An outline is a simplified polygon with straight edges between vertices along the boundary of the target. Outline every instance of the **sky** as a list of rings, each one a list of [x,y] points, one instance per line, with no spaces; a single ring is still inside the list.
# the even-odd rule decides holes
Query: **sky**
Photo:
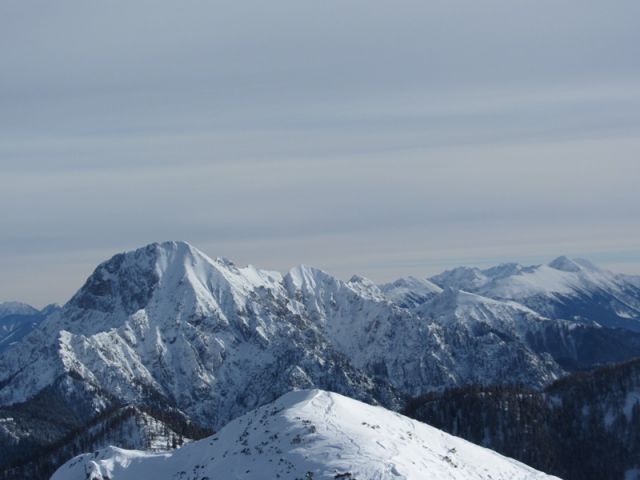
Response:
[[[640,3],[636,0],[483,0],[365,0],[200,1],[2,1],[0,9],[0,300],[22,300],[39,306],[68,300],[98,263],[119,252],[162,240],[186,240],[211,256],[282,271],[304,262],[346,279],[356,272],[381,283],[405,275],[428,276],[459,264],[485,266],[507,261],[542,263],[562,254],[584,257],[612,270],[640,274]]]

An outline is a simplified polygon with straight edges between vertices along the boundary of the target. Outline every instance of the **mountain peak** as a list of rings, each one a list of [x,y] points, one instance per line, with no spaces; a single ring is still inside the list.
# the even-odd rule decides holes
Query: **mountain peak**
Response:
[[[483,270],[484,274],[492,279],[497,279],[519,274],[525,268],[518,263],[512,262],[506,262],[493,267]]]
[[[120,304],[126,312],[130,314],[145,306],[151,296],[153,289],[158,283],[160,279],[160,264],[168,264],[169,252],[185,248],[185,244],[181,244],[165,242],[161,244],[154,243],[135,250],[117,254],[99,265],[89,277],[83,286],[72,298],[67,305],[75,306],[80,308],[101,311],[107,313],[113,313]],[[121,302],[117,301],[118,296]]]
[[[369,279],[363,276],[356,274],[355,274],[349,279],[349,283],[356,283],[364,285],[371,286],[375,285],[375,283]]]
[[[580,258],[576,258],[572,260],[581,267],[588,270],[596,271],[600,271],[600,269],[598,266],[586,259]]]
[[[485,284],[489,280],[480,269],[473,267],[463,267],[465,266],[452,269],[432,277],[429,280],[440,287],[451,286],[457,289],[471,291]]]
[[[285,283],[291,290],[315,290],[318,284],[322,284],[329,280],[336,280],[325,272],[317,268],[306,265],[299,265],[289,270],[285,277]]]
[[[186,250],[191,249],[196,249],[191,244],[185,241],[181,240],[166,240],[168,241],[153,242],[146,246],[141,247],[135,250],[143,249],[151,246],[155,246],[162,249],[184,249]]]
[[[21,302],[13,301],[8,301],[4,302],[0,302],[0,317],[11,315],[30,315],[37,314],[38,310],[30,305]]]
[[[193,270],[200,272],[209,268],[205,265],[213,265],[214,261],[186,242],[178,241],[169,241],[160,243],[152,243],[138,249],[117,254],[97,267],[82,287],[68,303],[77,307],[111,313],[121,306],[126,314],[131,314],[147,305],[155,289],[162,281],[176,283],[186,276],[187,271]]]
[[[559,256],[548,264],[548,266],[561,271],[574,273],[579,271],[583,268],[575,261],[566,256]]]
[[[213,260],[205,254],[185,241],[167,241],[160,243],[154,243],[136,250],[130,253],[144,252],[150,250],[155,255],[160,274],[164,273],[173,264],[184,265],[188,263],[193,264],[202,261],[213,264]],[[215,261],[223,265],[233,265],[232,261],[220,257]]]
[[[396,280],[389,284],[385,284],[384,287],[391,286],[398,288],[404,288],[413,289],[419,291],[423,291],[431,293],[441,293],[442,289],[434,283],[427,279],[419,278],[412,276],[407,276]]]

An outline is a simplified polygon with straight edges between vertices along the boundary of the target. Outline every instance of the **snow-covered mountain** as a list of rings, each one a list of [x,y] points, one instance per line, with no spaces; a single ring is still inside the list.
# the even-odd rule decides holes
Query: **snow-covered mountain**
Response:
[[[6,301],[4,302],[0,302],[0,318],[6,317],[10,315],[33,315],[39,312],[35,307],[22,302],[12,301]]]
[[[375,342],[377,329],[368,324],[375,322],[387,330],[394,308],[386,302],[357,294],[348,284],[336,280],[317,270],[300,267],[283,276],[251,267],[240,268],[225,259],[211,259],[185,243],[166,242],[119,255],[100,265],[74,297],[58,312],[48,317],[39,328],[0,358],[0,405],[27,401],[60,377],[71,376],[82,379],[124,402],[141,402],[153,397],[179,408],[203,424],[220,427],[232,418],[295,388],[323,386],[372,402],[379,400],[392,406],[397,396],[387,382],[378,381],[354,366],[347,356],[347,349],[371,337]],[[346,329],[361,329],[360,338],[341,343],[330,341],[345,332],[340,320],[350,316]],[[96,409],[104,408],[109,400],[97,390],[93,402]],[[289,296],[307,299],[305,305]],[[334,314],[329,318],[324,314],[330,310]]]
[[[320,387],[391,407],[399,405],[403,397],[453,385],[517,381],[539,387],[562,374],[561,366],[545,346],[562,344],[575,351],[568,322],[552,320],[514,301],[494,300],[448,288],[444,291],[426,281],[401,281],[380,288],[359,276],[346,283],[313,267],[299,266],[284,275],[251,267],[238,267],[224,258],[212,259],[184,242],[165,242],[118,255],[99,266],[73,298],[12,349],[0,356],[0,405],[27,401],[68,375],[85,383],[82,389],[95,391],[91,403],[97,411],[110,403],[105,392],[123,402],[143,402],[153,397],[182,410],[195,420],[218,429],[229,420],[292,389]],[[566,338],[540,338],[540,332],[562,324]],[[513,266],[491,276],[506,279],[521,268]],[[640,342],[629,334],[625,352],[640,347]]]
[[[25,336],[37,327],[46,316],[52,313],[59,307],[56,305],[50,305],[46,307],[41,311],[27,304],[19,302],[0,302],[0,353],[16,344]]]
[[[374,407],[337,394],[318,390],[291,392],[231,422],[217,434],[169,453],[159,454],[126,450],[113,447],[74,458],[59,468],[51,480],[118,480],[152,478],[160,479],[193,478],[240,478],[248,480],[269,478],[332,479],[461,479],[526,480],[553,478],[506,457],[379,407]]]
[[[118,255],[99,266],[75,296],[21,343],[0,357],[0,405],[27,401],[61,377],[73,375],[125,402],[140,402],[153,395],[182,410],[195,419],[218,428],[236,416],[273,399],[293,388],[321,387],[392,407],[406,394],[415,395],[440,386],[470,381],[491,383],[502,378],[487,368],[475,375],[470,365],[455,360],[456,348],[445,343],[443,328],[391,303],[378,287],[360,277],[346,283],[312,267],[298,267],[283,275],[250,267],[239,268],[225,259],[211,259],[186,243],[169,242]],[[518,368],[531,362],[537,365],[518,376],[536,385],[553,377],[556,368],[540,373],[537,358],[528,359],[516,354]],[[485,346],[472,341],[473,331],[456,333],[465,351]],[[97,410],[105,407],[109,400],[97,391],[93,402]],[[489,356],[485,361],[510,367],[506,361]]]
[[[381,290],[390,301],[402,307],[409,308],[413,308],[442,293],[442,288],[426,279],[419,279],[413,276],[409,276],[381,286]]]
[[[502,282],[523,283],[520,277],[553,271],[555,276],[599,285],[633,305],[636,300],[633,283],[593,267],[564,265],[523,267],[514,264],[487,270],[460,269],[429,280],[410,278],[379,286],[357,275],[345,282],[313,267],[299,266],[283,275],[249,266],[240,268],[225,258],[212,259],[185,242],[164,242],[117,255],[97,267],[73,298],[0,356],[0,414],[33,426],[29,432],[7,422],[6,434],[17,442],[53,442],[109,409],[130,404],[177,410],[198,425],[218,429],[229,421],[292,390],[316,388],[331,390],[368,403],[399,409],[407,398],[444,388],[469,384],[521,383],[538,389],[569,371],[640,356],[640,333],[611,328],[581,318],[577,321],[553,314],[558,308],[557,282],[535,297],[513,295],[514,299],[493,295],[488,287]]]
[[[571,259],[561,256],[546,265],[524,266],[512,263],[483,270],[476,268],[460,267],[435,276],[429,280],[443,288],[450,288],[479,294],[490,298],[517,301],[550,318],[563,318],[586,323],[594,322],[607,327],[617,327],[640,332],[640,289],[633,277],[616,274],[600,269],[588,261],[581,259]]]

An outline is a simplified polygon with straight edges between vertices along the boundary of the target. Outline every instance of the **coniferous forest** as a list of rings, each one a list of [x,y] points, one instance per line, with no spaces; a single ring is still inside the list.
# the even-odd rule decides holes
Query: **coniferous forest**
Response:
[[[519,460],[533,467],[568,480],[599,480],[624,478],[624,472],[640,465],[640,403],[636,402],[640,383],[640,359],[588,372],[577,373],[558,380],[540,392],[517,386],[489,386],[473,385],[418,397],[409,401],[403,413],[409,416]]]

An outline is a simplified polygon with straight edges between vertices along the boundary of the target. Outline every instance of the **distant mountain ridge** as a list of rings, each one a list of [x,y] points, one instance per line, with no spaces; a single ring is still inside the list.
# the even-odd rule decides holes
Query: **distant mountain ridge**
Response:
[[[600,269],[587,260],[573,259],[563,256],[555,259],[546,265],[524,266],[512,263],[482,270],[477,268],[461,267],[444,272],[431,278],[432,282],[443,288],[450,288],[467,291],[495,299],[517,301],[545,316],[552,318],[561,318],[585,323],[594,322],[605,327],[616,327],[640,332],[640,287],[633,277],[613,273]]]
[[[60,308],[58,305],[49,305],[41,310],[39,310],[27,304],[19,302],[0,302],[0,353],[18,343],[33,330],[49,315],[53,313]]]
[[[16,301],[8,301],[4,302],[0,302],[0,318],[5,317],[11,315],[32,315],[38,313],[37,309],[25,303]]]
[[[407,398],[446,388],[471,384],[519,383],[538,389],[569,372],[640,356],[640,334],[636,330],[635,306],[640,300],[640,293],[634,282],[591,266],[562,259],[545,266],[522,267],[513,263],[485,270],[457,269],[429,279],[408,278],[380,286],[358,275],[346,282],[313,267],[299,266],[284,274],[250,267],[239,267],[224,258],[212,259],[185,242],[164,242],[116,255],[98,266],[70,301],[49,315],[10,348],[0,354],[0,414],[11,407],[11,415],[37,416],[42,404],[55,398],[61,412],[73,405],[81,423],[116,405],[147,405],[178,410],[201,427],[220,428],[232,419],[295,389],[320,388],[399,410]],[[75,429],[76,423],[56,422],[55,411],[46,423],[29,431],[29,442],[50,443],[62,424]],[[604,314],[603,321],[579,315],[566,317],[554,314],[589,300]],[[26,434],[8,423],[5,432],[19,443]],[[618,322],[629,329],[606,326]]]

